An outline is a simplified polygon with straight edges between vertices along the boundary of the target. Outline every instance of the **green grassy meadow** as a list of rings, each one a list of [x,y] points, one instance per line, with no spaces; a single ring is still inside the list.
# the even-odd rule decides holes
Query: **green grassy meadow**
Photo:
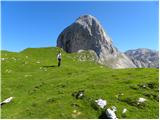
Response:
[[[119,119],[125,118],[126,119],[144,119],[149,118],[159,119],[159,70],[152,68],[144,68],[122,69],[114,69],[108,68],[102,65],[94,63],[95,62],[89,60],[83,61],[77,60],[81,54],[75,53],[70,54],[68,53],[62,52],[62,63],[61,67],[57,67],[57,59],[56,61],[57,48],[47,47],[49,48],[29,48],[22,51],[18,53],[15,52],[1,51],[1,59],[5,57],[5,60],[1,60],[1,101],[11,96],[15,98],[9,103],[1,106],[1,118],[6,119],[21,119],[25,118],[28,119],[35,118],[39,119],[43,118],[50,119],[54,119],[58,118],[67,119],[73,118],[74,119],[81,119],[85,118],[92,119],[99,119],[104,110],[103,110],[94,105],[94,100],[101,98],[106,100],[107,104],[106,109],[112,106],[116,106],[117,110],[116,114]],[[84,98],[80,99],[76,99],[72,94],[80,90],[84,90]],[[143,104],[137,105],[136,102],[140,97],[145,98],[147,101]],[[125,115],[122,114],[122,110],[127,107],[127,111]],[[85,54],[87,59],[89,55],[87,53],[82,55],[85,56]]]

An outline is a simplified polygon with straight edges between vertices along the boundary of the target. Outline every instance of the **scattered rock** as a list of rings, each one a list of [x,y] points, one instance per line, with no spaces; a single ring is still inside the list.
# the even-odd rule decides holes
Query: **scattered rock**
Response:
[[[125,118],[126,118],[126,114],[127,110],[125,107],[122,111],[122,117]]]
[[[124,114],[128,111],[127,110],[125,107],[122,112],[122,114]]]
[[[95,100],[95,101],[99,107],[103,109],[107,104],[107,101],[102,99],[97,99],[99,100]]]
[[[145,88],[148,86],[144,85],[141,87]]]
[[[139,98],[137,102],[138,105],[145,102],[147,100],[144,98]]]
[[[107,118],[112,119],[118,119],[116,115],[114,110],[111,110],[109,107],[106,111]]]
[[[4,100],[4,101],[0,103],[1,105],[6,104],[11,102],[14,97],[10,97]]]

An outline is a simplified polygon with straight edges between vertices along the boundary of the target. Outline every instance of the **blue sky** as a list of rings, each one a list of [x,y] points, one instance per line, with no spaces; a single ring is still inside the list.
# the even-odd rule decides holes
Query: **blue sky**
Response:
[[[2,29],[2,44],[1,49],[5,50],[14,51],[20,51],[26,48],[31,47],[41,47],[56,46],[56,41],[58,37],[62,30],[75,21],[75,19],[82,15],[86,14],[90,14],[96,17],[100,22],[105,30],[109,35],[111,37],[114,44],[120,51],[125,51],[130,49],[143,48],[148,48],[158,50],[158,2],[154,1],[150,1],[117,2],[109,2],[105,1],[101,2],[73,2],[75,1],[69,2],[56,2],[52,1],[48,2],[35,2],[31,1],[25,2],[13,2],[2,2],[1,16],[2,26],[1,31]]]

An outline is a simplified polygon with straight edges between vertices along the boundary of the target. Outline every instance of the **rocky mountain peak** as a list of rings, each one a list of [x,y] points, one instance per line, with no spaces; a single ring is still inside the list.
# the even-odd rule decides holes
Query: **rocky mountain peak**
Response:
[[[93,50],[96,54],[99,59],[98,60],[99,63],[109,66],[113,68],[122,68],[135,67],[131,60],[125,56],[125,54],[119,52],[117,48],[113,45],[112,41],[108,34],[107,35],[99,21],[94,16],[90,15],[83,15],[76,19],[76,21],[72,24],[63,30],[60,34],[57,40],[57,46],[62,48],[67,52],[77,52],[80,50]]]
[[[91,27],[95,25],[92,25],[96,23],[97,26],[101,26],[100,25],[98,21],[94,16],[90,15],[82,15],[84,16],[80,16],[80,17],[76,19],[75,23],[81,24],[82,26],[87,27]]]
[[[90,22],[90,24],[92,20],[97,20],[96,17],[93,16],[88,14],[89,15],[83,15],[77,18],[76,21],[77,22],[87,22],[85,23]]]
[[[57,46],[59,46],[61,47],[68,52],[76,52],[81,49],[85,50],[89,50],[90,49],[95,51],[98,56],[99,56],[102,48],[104,47],[108,49],[108,51],[107,52],[112,54],[118,52],[117,50],[112,44],[111,38],[107,35],[106,34],[104,30],[99,22],[94,16],[90,15],[84,15],[82,16],[81,16],[77,19],[76,20],[73,24],[68,27],[62,32],[58,38],[57,42]],[[73,40],[72,41],[72,42],[69,41]]]

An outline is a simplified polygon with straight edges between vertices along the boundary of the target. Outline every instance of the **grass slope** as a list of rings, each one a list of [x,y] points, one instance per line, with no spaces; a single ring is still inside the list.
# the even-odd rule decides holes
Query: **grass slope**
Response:
[[[90,118],[94,119],[98,118],[102,115],[103,111],[95,106],[94,100],[100,98],[107,100],[107,108],[113,106],[117,106],[117,114],[116,112],[118,118],[159,118],[159,102],[158,79],[159,81],[158,69],[139,69],[141,68],[133,69],[113,69],[107,68],[101,65],[96,64],[90,61],[81,61],[77,60],[78,55],[76,53],[70,54],[62,53],[63,57],[62,66],[58,69],[56,60],[57,48],[30,48],[18,53],[9,52],[5,51],[2,51],[1,58],[7,58],[1,61],[2,75],[1,83],[2,87],[1,101],[11,96],[15,97],[11,103],[6,104],[2,106],[1,111],[2,109],[1,117],[4,118],[46,118]],[[85,97],[82,99],[77,99],[72,96],[72,92],[73,93],[80,90],[85,90]],[[148,100],[143,104],[137,105],[136,102],[140,96]],[[126,115],[122,115],[122,110],[127,107]],[[116,97],[121,94],[125,94],[118,98]]]

